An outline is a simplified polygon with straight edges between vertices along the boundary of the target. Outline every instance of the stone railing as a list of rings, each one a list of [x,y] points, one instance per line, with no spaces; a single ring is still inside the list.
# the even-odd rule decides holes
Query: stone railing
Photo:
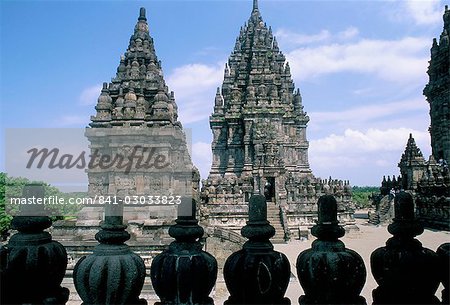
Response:
[[[386,246],[376,249],[370,259],[371,271],[378,285],[373,291],[373,304],[449,304],[449,275],[450,243],[442,244],[436,252],[425,248],[415,237],[423,232],[422,226],[415,220],[412,196],[402,192],[395,197],[395,218],[387,230],[394,236],[386,241]],[[51,226],[51,220],[45,216],[28,216],[24,214],[13,218],[12,227],[18,231],[0,251],[1,304],[66,304],[69,290],[60,286],[68,263],[66,251],[62,245],[52,240],[51,235],[44,230]],[[311,231],[317,238],[309,248],[298,255],[296,266],[298,276],[305,295],[299,295],[299,304],[367,304],[361,292],[365,284],[367,273],[363,260],[359,254],[347,248],[340,239],[346,232],[339,224],[337,216],[338,208],[335,198],[329,194],[318,199],[318,221]],[[285,297],[291,273],[289,259],[282,253],[275,251],[270,239],[276,232],[267,220],[267,206],[264,196],[254,194],[249,201],[249,219],[240,232],[246,240],[241,249],[229,256],[224,266],[224,278],[230,295],[225,304],[290,304],[291,300]],[[105,208],[105,220],[95,238],[99,243],[91,254],[79,260],[74,269],[73,277],[76,289],[84,304],[147,304],[146,300],[139,298],[146,274],[143,260],[124,243],[131,237],[125,230],[119,206]],[[200,240],[204,233],[195,217],[196,201],[184,197],[179,207],[180,214],[168,233],[175,239],[168,248],[153,259],[150,274],[154,290],[161,300],[158,304],[214,304],[210,294],[216,282],[218,268],[215,257],[202,250]],[[25,187],[24,197],[43,196],[43,187]],[[434,296],[441,282],[444,287],[441,300]]]

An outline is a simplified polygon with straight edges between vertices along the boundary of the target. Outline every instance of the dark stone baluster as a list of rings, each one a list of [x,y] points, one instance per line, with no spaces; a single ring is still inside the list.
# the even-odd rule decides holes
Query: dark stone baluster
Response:
[[[330,195],[324,195],[319,198],[318,203],[318,224],[312,228],[312,234],[318,238],[312,243],[312,248],[301,252],[297,259],[297,273],[299,277],[300,283],[304,290],[305,294],[299,298],[300,305],[313,304],[366,304],[365,299],[359,295],[365,283],[366,275],[366,269],[363,260],[359,254],[352,250],[346,248],[344,243],[338,239],[346,234],[344,228],[338,225],[337,214],[337,203],[334,197]]]
[[[7,247],[5,246],[1,246],[0,249],[0,304],[8,304],[8,295],[4,292],[8,291],[8,281],[6,277],[7,256]]]
[[[100,230],[95,237],[100,244],[95,247],[92,255],[81,258],[75,266],[73,275],[75,287],[82,300],[84,305],[103,304],[101,305],[112,304],[116,305],[133,304],[148,304],[144,299],[138,299],[144,283],[145,273],[145,266],[141,257],[131,251],[125,243],[130,237],[123,222],[123,206],[109,204],[105,206],[105,219],[101,226]]]
[[[53,241],[51,235],[44,230],[50,227],[52,223],[51,219],[45,215],[41,206],[23,206],[19,215],[12,219],[11,227],[19,232],[11,237],[8,244],[1,249],[2,279],[1,304],[65,304],[69,296],[69,290],[60,286],[67,268],[67,255],[65,249],[60,243]],[[28,185],[23,188],[23,198],[44,198],[46,189],[41,185]]]
[[[441,281],[444,287],[444,289],[442,292],[442,304],[450,304],[450,291],[449,287],[450,277],[450,243],[444,243],[437,249],[437,253],[439,257],[440,271],[441,277]]]
[[[275,229],[267,220],[267,206],[265,197],[261,195],[254,195],[250,198],[249,205],[249,220],[246,225],[241,229],[241,235],[249,239],[244,245],[243,249],[232,254],[227,260],[224,267],[224,276],[227,287],[230,293],[230,298],[224,303],[228,305],[237,304],[290,304],[290,299],[283,297],[289,284],[290,272],[290,265],[287,257],[283,254],[273,250],[273,246],[269,239],[275,235]]]
[[[208,253],[202,250],[202,245],[198,240],[203,236],[204,232],[203,228],[199,226],[196,217],[196,201],[190,198],[182,198],[181,203],[178,209],[178,217],[175,225],[171,226],[169,230],[169,235],[175,239],[166,250],[154,258],[151,267],[151,280],[156,293],[162,301],[156,304],[213,304],[214,302],[209,296],[214,286],[217,276],[217,263],[215,258]]]
[[[438,275],[439,271],[437,254],[432,250],[422,247],[422,244],[414,237],[423,233],[423,227],[415,220],[413,199],[411,195],[402,191],[395,198],[394,208],[395,212],[395,217],[392,224],[388,225],[388,231],[394,236],[386,241],[386,246],[376,249],[371,256],[371,267],[373,275],[379,286],[373,290],[373,296],[374,304],[439,304],[439,300],[435,296],[440,280]]]

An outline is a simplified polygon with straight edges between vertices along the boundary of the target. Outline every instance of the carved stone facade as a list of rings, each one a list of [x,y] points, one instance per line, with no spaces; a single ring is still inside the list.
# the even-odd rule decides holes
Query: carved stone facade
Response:
[[[450,11],[446,4],[443,18],[444,22],[444,29],[440,36],[439,43],[434,37],[431,52],[431,58],[428,69],[429,81],[424,90],[424,94],[427,98],[430,105],[430,109],[431,125],[429,129],[431,138],[432,153],[436,161],[445,160],[450,163]]]
[[[165,225],[167,230],[169,225],[176,217],[176,209],[174,204],[163,205],[163,195],[169,201],[171,196],[191,196],[199,181],[198,170],[193,166],[188,150],[185,133],[178,119],[177,108],[173,92],[169,92],[164,80],[161,65],[155,53],[153,40],[150,36],[144,7],[142,8],[127,50],[120,60],[116,75],[109,84],[105,83],[95,108],[97,112],[91,119],[90,128],[86,128],[86,135],[90,143],[91,154],[99,158],[92,160],[94,166],[89,166],[88,172],[90,197],[104,196],[113,202],[117,198],[125,203],[135,203],[132,208],[125,206],[125,221],[145,228],[154,225]],[[103,157],[118,161],[105,162],[110,166],[100,166]],[[84,214],[93,213],[96,208],[84,208]],[[158,200],[149,196],[161,196]],[[83,218],[83,210],[79,218]],[[148,204],[144,208],[141,204]],[[97,209],[97,214],[102,212]]]
[[[398,165],[399,166],[402,179],[402,188],[406,190],[411,190],[417,188],[417,185],[420,180],[421,179],[426,168],[426,163],[422,153],[416,144],[412,134],[410,134],[405,150]],[[386,191],[389,193],[390,189]]]
[[[248,211],[248,200],[253,193],[265,194],[269,210],[275,204],[271,222],[280,227],[275,238],[286,239],[289,235],[298,238],[302,227],[307,231],[317,217],[316,201],[322,194],[335,194],[339,201],[341,222],[352,222],[352,211],[346,207],[351,203],[351,188],[348,182],[318,179],[312,174],[308,160],[308,150],[309,144],[306,138],[306,129],[309,118],[303,108],[300,90],[296,89],[292,79],[289,64],[281,51],[271,29],[263,22],[256,0],[250,17],[245,26],[241,28],[233,51],[226,65],[222,87],[217,89],[213,113],[210,117],[210,125],[213,135],[212,149],[213,155],[211,171],[208,178],[204,180],[202,190],[204,215],[208,215],[209,224],[237,230],[244,226]]]

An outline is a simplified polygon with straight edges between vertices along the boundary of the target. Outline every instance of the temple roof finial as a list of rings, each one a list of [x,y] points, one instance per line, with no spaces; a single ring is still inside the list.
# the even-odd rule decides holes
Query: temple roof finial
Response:
[[[253,0],[253,11],[259,10],[258,9],[258,0]]]
[[[140,15],[138,19],[139,21],[144,20],[142,21],[147,21],[146,16],[146,9],[143,7],[141,7],[140,10]]]
[[[444,29],[448,29],[448,28],[450,25],[450,11],[448,5],[445,5],[445,9],[443,18],[444,22]]]

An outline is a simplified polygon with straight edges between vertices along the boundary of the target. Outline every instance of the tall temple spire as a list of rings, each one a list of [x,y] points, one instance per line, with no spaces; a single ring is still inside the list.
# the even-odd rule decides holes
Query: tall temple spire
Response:
[[[261,163],[275,162],[304,173],[311,174],[307,157],[308,142],[305,135],[305,131],[309,118],[303,110],[300,91],[295,92],[295,87],[286,58],[280,50],[271,29],[264,23],[258,7],[258,0],[254,0],[252,13],[246,24],[241,28],[233,50],[226,65],[222,87],[216,95],[214,112],[211,117],[210,124],[215,137],[213,145],[213,154],[218,155],[214,158],[211,174],[216,175],[228,171],[240,175],[241,171],[251,170],[250,164],[256,162],[259,157]],[[273,142],[273,146],[265,144],[268,150],[264,153],[251,141]],[[240,126],[236,120],[246,121],[248,126]],[[218,141],[225,141],[225,134],[228,139],[226,144],[214,143]],[[228,118],[233,118],[233,122],[228,122]],[[281,136],[280,131],[287,133]],[[288,156],[281,160],[282,156]],[[282,140],[286,142],[281,145]]]
[[[145,8],[141,7],[139,12],[139,16],[132,35],[131,35],[128,47],[125,53],[121,56],[116,76],[107,87],[109,96],[112,100],[108,109],[105,105],[97,105],[97,115],[92,117],[91,127],[102,127],[121,126],[126,123],[132,126],[151,125],[157,124],[158,125],[175,124],[181,126],[177,119],[177,107],[173,97],[162,110],[160,103],[156,106],[155,97],[159,94],[160,98],[163,94],[169,100],[170,94],[164,80],[161,64],[156,55],[153,40],[149,33],[149,27],[147,21]]]
[[[252,13],[247,23],[241,29],[236,41],[234,49],[225,68],[225,75],[222,90],[225,108],[231,108],[236,109],[242,107],[246,108],[251,105],[253,101],[260,100],[259,105],[267,103],[276,108],[288,107],[286,113],[293,113],[297,110],[301,110],[301,107],[294,107],[294,91],[295,87],[291,76],[290,69],[285,57],[278,47],[278,43],[272,33],[272,29],[264,23],[258,8],[258,0],[253,1],[253,8]]]
[[[288,219],[287,223],[276,220],[276,234],[273,240],[282,240],[294,231],[298,234],[299,224],[293,219],[307,219],[313,223],[314,211],[304,207],[315,206],[316,200],[313,194],[318,194],[322,189],[327,193],[339,191],[341,200],[348,200],[349,187],[342,182],[324,182],[313,175],[308,162],[308,151],[309,143],[306,137],[306,130],[309,119],[303,109],[302,98],[299,90],[295,91],[295,87],[291,74],[291,69],[279,47],[271,28],[265,24],[258,7],[258,1],[254,0],[251,15],[246,23],[241,27],[234,47],[226,64],[222,88],[217,90],[214,101],[214,110],[210,118],[210,125],[213,134],[212,149],[213,156],[211,168],[208,178],[203,184],[203,195],[206,205],[205,213],[211,224],[222,226],[233,230],[241,224],[241,217],[248,208],[247,202],[252,194],[263,194],[272,208],[273,216]],[[228,214],[227,222],[223,222],[224,211],[240,211]],[[340,221],[348,216],[340,217]]]
[[[428,69],[429,81],[425,87],[423,92],[430,106],[430,116],[431,122],[429,130],[431,137],[431,144],[433,157],[437,160],[445,160],[450,163],[450,137],[447,135],[450,128],[450,107],[448,106],[450,102],[450,75],[448,72],[450,64],[450,59],[449,55],[450,49],[450,10],[446,4],[443,16],[444,26],[439,39],[433,39],[431,50],[431,58]]]

